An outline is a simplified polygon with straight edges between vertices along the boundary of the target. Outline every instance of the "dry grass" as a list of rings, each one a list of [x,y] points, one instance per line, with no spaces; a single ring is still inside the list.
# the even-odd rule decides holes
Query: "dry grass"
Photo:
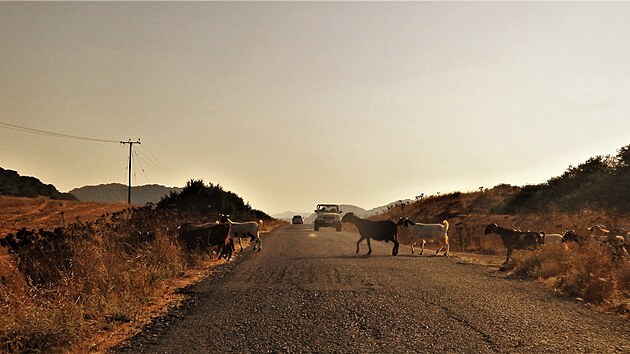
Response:
[[[188,221],[191,216],[153,210],[146,208],[128,209],[128,205],[116,204],[54,201],[43,198],[35,199],[2,197],[0,201],[0,208],[5,208],[7,217],[2,220],[6,231],[14,233],[16,228],[43,229],[65,226],[63,239],[41,240],[31,246],[23,246],[10,254],[7,247],[0,247],[0,310],[4,314],[0,318],[0,352],[73,352],[104,351],[134,333],[153,316],[160,315],[183,298],[175,290],[204,278],[214,266],[226,262],[204,252],[184,252],[177,241],[176,229],[185,217]],[[283,222],[264,222],[263,232],[269,231]],[[145,239],[139,231],[151,231],[151,239]]]
[[[616,307],[626,304],[630,296],[630,262],[614,260],[610,251],[604,246],[592,242],[583,246],[575,244],[566,245],[560,244],[543,246],[536,251],[519,253],[510,263],[509,267],[515,275],[526,278],[539,279],[552,286],[561,293],[594,303],[603,304]]]
[[[96,220],[104,214],[118,212],[128,208],[129,204],[117,203],[105,203],[53,200],[43,197],[33,198],[0,196],[0,209],[2,212],[2,217],[0,220],[0,238],[23,227],[33,229],[37,229],[41,228],[49,230],[72,223],[79,221],[83,222]]]
[[[50,241],[44,246],[24,246],[9,254],[6,247],[0,247],[0,315],[0,352],[72,352],[103,351],[148,320],[147,313],[159,314],[179,299],[173,292],[176,288],[199,279],[212,267],[225,261],[215,261],[209,254],[184,252],[177,241],[176,228],[183,218],[175,213],[164,213],[146,208],[131,210],[115,205],[112,209],[97,207],[99,213],[123,210],[117,213],[94,217],[86,210],[95,203],[87,203],[84,208],[74,201],[73,208],[80,217],[64,229],[64,238]],[[18,200],[22,211],[29,204],[35,209],[23,215],[44,215],[42,210],[60,202],[41,199],[36,203]],[[139,230],[151,231],[152,238],[148,240],[139,236]],[[47,222],[44,217],[35,217],[41,228]],[[56,250],[63,250],[67,257],[60,256]],[[20,219],[26,226],[27,220],[25,216]],[[275,226],[268,223],[267,230]]]

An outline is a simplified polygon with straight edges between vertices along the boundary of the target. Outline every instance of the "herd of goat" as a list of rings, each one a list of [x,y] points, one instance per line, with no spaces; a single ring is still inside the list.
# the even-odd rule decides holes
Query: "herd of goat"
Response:
[[[573,242],[580,245],[584,245],[592,241],[607,247],[611,251],[614,258],[619,259],[626,257],[630,254],[630,233],[622,228],[617,228],[609,229],[603,225],[596,225],[590,228],[588,236],[578,234],[573,230],[567,230],[562,234],[545,234],[544,232],[522,231],[518,229],[510,229],[501,227],[494,223],[487,226],[484,231],[484,234],[494,233],[499,235],[507,251],[505,262],[508,262],[511,255],[514,249],[534,249],[541,245],[549,244],[568,243]]]
[[[484,234],[494,233],[499,235],[507,251],[506,258],[506,264],[515,249],[532,249],[545,244],[574,242],[583,245],[592,240],[608,247],[616,258],[624,258],[630,254],[630,233],[622,228],[609,229],[602,225],[595,225],[589,229],[589,236],[578,235],[574,230],[568,230],[561,234],[546,234],[542,232],[527,231],[505,228],[493,223],[485,227]],[[408,228],[411,232],[411,245],[412,255],[415,251],[413,246],[418,243],[422,245],[421,255],[424,251],[425,243],[431,241],[437,242],[440,248],[434,253],[438,254],[443,248],[445,257],[449,252],[448,230],[449,226],[448,221],[444,220],[441,224],[427,224],[415,223],[405,217],[401,217],[397,223],[390,220],[376,221],[361,219],[351,212],[342,217],[342,222],[350,222],[356,226],[361,237],[357,242],[357,254],[359,250],[359,244],[366,238],[369,250],[367,254],[371,254],[370,239],[394,243],[392,255],[397,255],[399,247],[397,226]]]
[[[259,232],[262,225],[262,221],[256,222],[252,221],[243,223],[230,220],[228,215],[220,214],[218,222],[195,225],[187,222],[179,227],[179,238],[183,246],[189,249],[209,249],[216,246],[219,250],[219,258],[231,259],[233,251],[235,250],[234,239],[238,239],[241,252],[243,250],[241,238],[249,238],[250,242],[255,241],[254,249],[260,251],[262,247],[262,242]]]
[[[499,235],[507,251],[505,262],[508,262],[515,249],[534,249],[539,246],[547,244],[576,242],[581,245],[594,241],[607,246],[616,258],[624,258],[630,254],[630,233],[622,228],[609,229],[602,225],[596,225],[590,228],[588,236],[579,235],[573,230],[568,230],[562,234],[546,234],[542,232],[524,231],[502,227],[493,222],[485,227],[484,234],[495,234]],[[389,220],[378,221],[363,219],[351,212],[344,215],[341,221],[355,225],[360,235],[355,253],[359,253],[359,246],[363,239],[367,241],[369,255],[372,251],[370,240],[393,242],[392,256],[396,256],[399,250],[398,227],[408,228],[411,236],[411,254],[415,253],[415,245],[421,245],[420,255],[423,255],[426,242],[436,242],[439,247],[435,255],[444,250],[444,257],[449,255],[449,239],[448,235],[449,223],[445,220],[439,224],[425,224],[413,222],[408,217],[402,217],[396,222]],[[218,222],[193,226],[190,222],[180,226],[179,235],[182,244],[189,248],[198,247],[207,248],[213,246],[219,247],[219,258],[224,257],[230,259],[234,250],[234,240],[237,238],[242,252],[241,238],[250,238],[250,242],[255,241],[254,250],[261,251],[262,245],[259,232],[262,221],[239,223],[231,221],[226,215],[221,215]]]

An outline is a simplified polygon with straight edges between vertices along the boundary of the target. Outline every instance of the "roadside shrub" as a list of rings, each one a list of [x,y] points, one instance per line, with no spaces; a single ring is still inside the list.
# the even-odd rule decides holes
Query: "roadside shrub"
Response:
[[[564,244],[548,244],[530,252],[519,252],[514,256],[513,269],[515,275],[523,277],[540,278],[545,279],[558,276],[564,273],[570,268],[572,252],[567,252]]]
[[[36,231],[23,228],[14,234],[10,234],[2,240],[2,244],[8,247],[10,251],[15,257],[17,266],[30,282],[38,286],[49,284],[59,281],[61,273],[70,269],[72,256],[72,250],[69,241],[65,236],[63,229],[58,228],[51,232],[41,229]]]
[[[3,269],[0,273],[0,329],[0,352],[60,352],[104,329],[111,328],[119,323],[134,321],[155,294],[159,282],[164,280],[183,275],[185,270],[204,256],[183,253],[175,236],[182,217],[178,212],[141,208],[105,215],[93,222],[78,222],[53,232],[21,230],[3,243],[10,252],[2,251],[1,258]]]
[[[574,244],[566,245],[561,244],[553,245],[546,245],[532,252],[523,252],[515,255],[512,270],[515,275],[528,278],[543,279],[553,279],[555,288],[565,294],[596,303],[601,303],[613,300],[616,293],[627,290],[628,274],[627,266],[622,266],[614,260],[609,250],[595,243],[590,243],[583,246]]]

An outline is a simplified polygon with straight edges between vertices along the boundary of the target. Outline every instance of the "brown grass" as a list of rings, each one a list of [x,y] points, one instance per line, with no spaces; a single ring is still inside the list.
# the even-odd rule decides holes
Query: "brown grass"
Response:
[[[117,203],[106,203],[53,200],[43,197],[31,198],[0,196],[0,209],[2,212],[2,217],[0,220],[0,238],[21,228],[37,229],[41,228],[49,230],[78,221],[84,222],[96,220],[104,214],[118,212],[128,208],[129,204]]]
[[[57,205],[74,219],[74,223],[65,225],[64,238],[47,245],[66,250],[71,259],[70,267],[60,266],[59,257],[42,251],[42,247],[24,247],[9,255],[6,247],[0,248],[0,325],[0,352],[70,352],[103,351],[134,332],[153,315],[158,315],[182,298],[173,292],[178,288],[203,278],[213,266],[224,263],[203,252],[184,252],[177,241],[176,228],[183,218],[176,213],[153,211],[147,208],[132,210],[117,204],[108,206],[102,203],[61,202],[44,199],[3,198],[2,202],[10,211],[7,224],[19,227],[40,228],[61,226]],[[139,239],[137,231],[146,229],[153,232],[154,238],[150,241]],[[264,231],[275,227],[277,223],[266,223]],[[33,223],[29,224],[28,217],[33,217]],[[52,214],[45,218],[46,210]]]
[[[606,303],[613,306],[617,306],[626,302],[630,295],[630,282],[628,281],[629,263],[625,261],[615,261],[607,248],[593,242],[582,246],[576,244],[564,245],[560,244],[544,246],[532,252],[523,252],[516,256],[510,266],[514,274],[522,277],[542,280],[551,285],[561,293],[594,303]]]

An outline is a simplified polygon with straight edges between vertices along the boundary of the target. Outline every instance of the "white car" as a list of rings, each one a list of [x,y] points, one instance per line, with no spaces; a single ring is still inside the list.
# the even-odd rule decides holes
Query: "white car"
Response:
[[[303,217],[300,215],[294,215],[292,218],[292,224],[303,224],[304,222]]]

